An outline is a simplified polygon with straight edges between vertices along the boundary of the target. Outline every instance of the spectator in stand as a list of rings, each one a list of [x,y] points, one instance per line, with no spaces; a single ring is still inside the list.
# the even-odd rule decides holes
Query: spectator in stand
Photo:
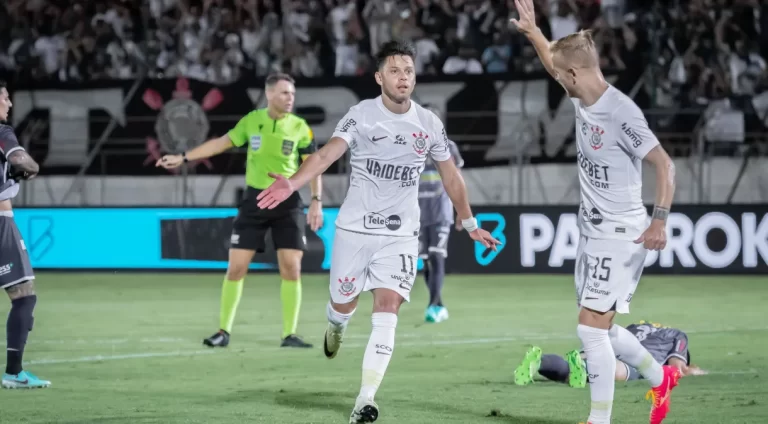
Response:
[[[0,2],[0,71],[11,80],[87,81],[97,79],[130,79],[145,75],[152,77],[185,77],[226,84],[244,76],[263,76],[272,71],[284,70],[300,76],[357,75],[370,72],[370,59],[381,44],[395,36],[416,42],[418,55],[416,63],[420,74],[536,71],[541,69],[533,51],[508,24],[517,14],[512,0],[9,0]],[[634,82],[621,87],[629,90],[651,63],[656,93],[650,93],[663,105],[703,104],[733,94],[754,95],[764,90],[768,47],[768,0],[683,0],[657,3],[638,0],[534,0],[542,15],[539,25],[551,40],[581,29],[593,29],[607,68],[624,69]]]

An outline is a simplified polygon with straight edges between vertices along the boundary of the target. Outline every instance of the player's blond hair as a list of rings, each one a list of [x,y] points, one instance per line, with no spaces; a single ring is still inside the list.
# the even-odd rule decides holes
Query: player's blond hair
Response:
[[[569,35],[550,43],[550,52],[554,58],[561,57],[570,66],[578,68],[586,68],[593,67],[598,65],[598,54],[591,30],[583,30]]]

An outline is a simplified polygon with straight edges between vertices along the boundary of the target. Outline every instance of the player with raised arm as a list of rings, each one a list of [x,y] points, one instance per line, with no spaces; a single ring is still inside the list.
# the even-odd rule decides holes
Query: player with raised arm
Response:
[[[659,424],[669,412],[671,390],[677,385],[680,374],[679,369],[659,364],[631,333],[612,322],[616,313],[628,313],[630,302],[643,270],[647,250],[662,250],[666,244],[666,223],[675,190],[675,169],[673,163],[648,126],[642,112],[631,99],[606,82],[599,67],[598,53],[590,33],[584,31],[566,36],[550,44],[536,25],[533,0],[515,0],[520,19],[512,21],[533,45],[546,70],[564,87],[576,109],[576,133],[581,204],[579,214],[580,241],[577,250],[575,273],[575,284],[580,311],[577,332],[583,346],[590,375],[591,409],[588,422],[592,424],[610,423],[614,394],[616,357],[636,368],[651,384],[652,407],[650,417],[650,424]],[[652,219],[648,215],[642,200],[642,160],[652,164],[656,172],[656,196]]]
[[[361,389],[350,417],[350,423],[367,423],[376,421],[379,413],[374,397],[383,378],[393,352],[399,308],[408,299],[416,274],[419,226],[418,184],[428,156],[434,160],[446,191],[470,237],[486,246],[494,249],[498,243],[488,232],[478,227],[470,207],[464,181],[450,154],[443,124],[435,115],[413,102],[410,97],[415,85],[414,48],[410,43],[392,41],[383,45],[377,56],[376,82],[381,86],[382,94],[377,98],[363,101],[352,107],[339,123],[330,141],[306,160],[294,176],[287,178],[274,174],[276,181],[259,195],[259,207],[271,209],[276,207],[312,178],[322,173],[349,149],[351,153],[351,172],[349,190],[337,217],[330,273],[330,300],[327,306],[328,327],[325,336],[324,351],[327,358],[334,358],[338,353],[346,327],[356,308],[359,294],[364,291],[373,291],[372,332],[363,357]]]
[[[208,158],[235,147],[247,146],[246,188],[233,224],[227,272],[222,287],[220,309],[219,330],[211,336],[203,340],[204,345],[211,347],[226,347],[229,343],[236,312],[242,295],[245,275],[255,254],[264,252],[266,232],[271,231],[273,245],[276,250],[281,281],[280,293],[282,302],[283,326],[281,347],[312,348],[311,344],[305,342],[296,334],[301,304],[301,263],[306,242],[302,200],[296,192],[278,208],[271,211],[260,210],[256,205],[256,196],[273,182],[268,173],[289,177],[298,169],[300,158],[304,158],[316,150],[312,132],[305,120],[291,113],[295,96],[294,80],[287,74],[276,73],[268,76],[265,82],[267,107],[255,110],[245,116],[225,135],[208,141],[181,155],[165,155],[155,165],[174,169],[186,162]],[[321,178],[318,174],[312,181],[311,190],[312,199],[306,221],[315,232],[322,226],[323,218],[321,199]]]
[[[440,175],[434,162],[428,158],[424,170],[421,175],[419,186],[419,200],[421,228],[419,234],[419,254],[424,263],[424,276],[429,293],[429,303],[425,313],[425,322],[437,323],[447,320],[449,316],[447,308],[442,303],[442,290],[445,274],[445,263],[448,253],[447,249],[451,228],[454,223],[454,216],[453,207],[440,179]],[[456,144],[449,139],[448,143],[449,149],[457,167],[462,168],[464,162]],[[423,106],[440,118],[440,111],[430,105]],[[459,223],[456,228],[461,228]]]
[[[29,332],[32,330],[34,319],[33,314],[37,299],[34,282],[35,277],[23,239],[14,221],[11,201],[19,192],[19,181],[31,179],[39,173],[39,166],[19,143],[12,128],[0,123],[0,223],[0,288],[4,288],[11,301],[11,309],[7,319],[7,357],[6,368],[1,381],[2,388],[14,389],[50,387],[50,381],[43,380],[22,368],[22,359]],[[0,122],[7,121],[12,104],[5,82],[0,81]]]

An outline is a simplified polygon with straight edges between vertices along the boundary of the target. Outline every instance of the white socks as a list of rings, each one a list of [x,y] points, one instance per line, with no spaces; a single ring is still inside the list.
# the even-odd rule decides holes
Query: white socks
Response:
[[[362,382],[359,396],[372,401],[384,376],[393,352],[395,337],[395,331],[398,319],[397,314],[380,312],[372,314],[372,330],[370,338],[364,354],[362,370]]]
[[[348,323],[355,311],[354,310],[348,314],[344,314],[337,311],[333,308],[330,302],[327,305],[327,318],[331,327],[333,327],[334,331],[341,333],[345,331]]]
[[[610,341],[615,353],[620,360],[637,369],[642,376],[649,381],[652,387],[657,387],[663,383],[663,370],[662,365],[657,362],[634,335],[624,328],[614,324],[609,331]]]
[[[609,424],[611,415],[615,384],[616,360],[608,330],[599,329],[579,324],[577,328],[577,333],[581,341],[586,358],[587,367],[591,396],[591,411],[587,422],[594,424]]]

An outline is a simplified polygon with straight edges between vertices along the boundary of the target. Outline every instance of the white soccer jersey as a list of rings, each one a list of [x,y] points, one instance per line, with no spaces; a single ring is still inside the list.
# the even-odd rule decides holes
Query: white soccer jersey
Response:
[[[579,227],[582,235],[593,238],[606,239],[636,240],[649,225],[649,218],[642,200],[642,160],[650,150],[657,146],[659,142],[648,126],[643,113],[631,99],[612,86],[592,106],[583,106],[578,99],[572,98],[576,111],[576,132],[581,202],[579,214]]]
[[[420,224],[420,211],[418,203],[418,184],[428,154],[434,161],[446,161],[451,159],[447,139],[443,125],[437,116],[412,101],[409,111],[403,114],[396,114],[386,109],[380,96],[375,99],[365,100],[352,107],[338,125],[333,135],[343,139],[348,143],[351,153],[350,165],[352,169],[347,195],[340,208],[336,223],[337,228],[361,233],[396,236],[417,236]]]

